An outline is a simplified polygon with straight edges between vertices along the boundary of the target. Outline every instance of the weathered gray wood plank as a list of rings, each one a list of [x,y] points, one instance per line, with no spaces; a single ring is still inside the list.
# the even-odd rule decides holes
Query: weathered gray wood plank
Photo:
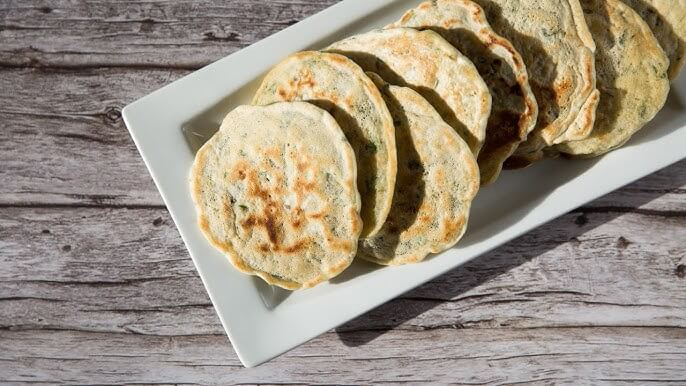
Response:
[[[3,128],[3,138],[0,142],[0,176],[3,182],[0,188],[0,204],[19,203],[23,204],[40,203],[63,204],[162,205],[161,199],[122,121],[121,109],[126,104],[184,75],[188,71],[162,70],[141,72],[132,70],[103,69],[82,71],[50,72],[31,70],[3,71],[0,77],[0,89],[17,91],[0,94],[0,124]],[[52,89],[64,90],[64,92],[35,92]]]
[[[215,1],[76,2],[64,0],[30,2],[11,0],[2,2],[0,10],[0,66],[68,67],[77,68],[97,66],[167,67],[191,69],[198,68],[272,34],[337,2],[336,0],[287,1],[253,1],[249,0]]]
[[[308,383],[431,382],[496,383],[505,382],[632,383],[686,383],[683,368],[686,357],[686,160],[597,200],[372,311],[256,369],[242,369],[225,336],[180,239],[121,120],[120,110],[127,103],[336,2],[331,0],[253,2],[248,0],[212,1],[83,2],[79,1],[0,1],[0,208],[0,384],[23,381],[82,383],[164,382],[210,383],[299,382]]]
[[[363,316],[342,326],[339,331],[398,328],[411,330],[455,326],[474,328],[507,327],[525,328],[564,326],[663,326],[686,327],[686,281],[678,271],[680,265],[686,264],[686,215],[669,217],[631,213],[572,213],[554,221]],[[27,329],[43,328],[114,332],[134,332],[159,335],[218,334],[222,332],[208,299],[166,211],[159,209],[78,209],[6,208],[0,214],[0,307],[9,312],[0,315],[0,328]],[[585,224],[579,224],[578,216],[585,216]]]
[[[686,356],[686,334],[683,329],[667,328],[566,328],[521,330],[501,329],[466,330],[456,329],[440,329],[418,332],[390,331],[362,348],[345,345],[336,334],[328,333],[270,362],[253,369],[243,369],[223,335],[200,335],[167,337],[118,334],[47,331],[0,331],[0,382],[19,381],[59,381],[71,383],[115,383],[154,382],[187,383],[345,383],[351,384],[413,382],[421,384],[454,382],[466,384],[507,383],[523,383],[550,384],[555,382],[578,383],[636,382],[640,384],[686,383],[683,367]]]
[[[162,205],[161,199],[121,119],[120,111],[124,105],[186,74],[186,70],[138,70],[113,68],[74,71],[21,69],[3,70],[0,79],[0,90],[14,90],[0,94],[0,125],[4,135],[0,142],[0,179],[0,205],[22,204],[103,205],[135,206],[144,205]],[[590,205],[598,207],[639,207],[650,210],[677,210],[686,198],[686,162],[682,162],[599,199]],[[63,94],[36,90],[66,90]]]

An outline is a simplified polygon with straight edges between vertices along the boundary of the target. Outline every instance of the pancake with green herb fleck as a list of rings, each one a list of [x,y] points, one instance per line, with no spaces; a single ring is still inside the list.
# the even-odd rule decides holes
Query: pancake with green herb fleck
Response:
[[[649,27],[636,12],[619,0],[581,0],[587,22],[597,45],[596,58],[596,69],[601,97],[594,128],[590,136],[583,140],[564,143],[557,146],[555,150],[572,155],[583,157],[598,156],[622,145],[655,116],[665,103],[669,90],[669,82],[668,75],[669,61]]]
[[[541,158],[544,147],[565,141],[585,138],[591,132],[599,95],[595,85],[594,51],[595,45],[586,25],[578,0],[542,0],[532,1],[510,0],[475,0],[484,10],[489,23],[496,32],[510,41],[521,55],[527,68],[530,84],[538,102],[539,112],[536,128],[506,163],[506,167],[523,167]]]
[[[344,56],[336,54],[311,51],[304,51],[290,56],[273,68],[266,76],[254,97],[253,105],[265,105],[279,101],[308,101],[330,112],[342,128],[356,155],[358,170],[358,187],[362,200],[363,237],[374,235],[383,224],[390,209],[396,174],[396,154],[393,124],[390,114],[377,88],[359,66]]]
[[[669,77],[671,80],[676,79],[683,67],[686,60],[686,1],[682,0],[624,0],[622,1],[632,7],[646,22],[652,31],[670,60]]]
[[[496,180],[502,168],[503,163],[527,137],[537,122],[538,106],[529,84],[527,70],[520,55],[508,40],[495,33],[486,19],[485,14],[479,5],[470,0],[435,0],[425,2],[413,9],[408,11],[396,22],[386,27],[409,27],[422,30],[429,29],[439,34],[472,61],[489,88],[492,98],[492,110],[487,124],[485,143],[478,157],[482,186]]]
[[[391,28],[393,29],[376,30],[342,40],[331,45],[325,50],[342,54],[352,59],[364,69],[378,74],[386,81],[392,84],[409,87],[418,92],[433,105],[447,123],[451,125],[469,145],[474,155],[478,155],[485,139],[485,131],[491,108],[491,96],[484,81],[471,61],[463,55],[438,34],[432,31],[419,31],[409,28]]]
[[[338,124],[329,113],[313,105],[302,102],[283,102],[265,106],[240,106],[227,115],[218,132],[197,152],[190,176],[191,193],[196,206],[200,228],[212,245],[227,255],[233,265],[242,272],[259,276],[267,282],[291,290],[310,287],[337,275],[350,265],[356,252],[362,224],[359,216],[360,200],[356,187],[356,166],[353,152]]]
[[[358,248],[358,257],[383,265],[399,265],[419,262],[429,254],[444,251],[457,243],[466,230],[471,202],[479,188],[479,173],[477,164],[467,144],[422,96],[410,88],[390,85],[375,74],[369,74],[379,87],[393,117],[396,130],[396,144],[398,151],[398,173],[392,207],[385,224],[374,237],[361,239]]]

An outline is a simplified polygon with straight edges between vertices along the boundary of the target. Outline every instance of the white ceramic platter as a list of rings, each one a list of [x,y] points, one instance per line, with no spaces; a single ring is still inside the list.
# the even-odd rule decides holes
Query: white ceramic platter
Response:
[[[232,344],[243,364],[250,367],[268,360],[391,299],[587,202],[686,157],[686,106],[686,77],[681,77],[674,87],[664,110],[625,147],[598,159],[582,161],[555,160],[542,162],[528,169],[505,172],[497,182],[481,191],[474,204],[467,234],[455,248],[415,265],[381,268],[358,261],[333,281],[309,290],[292,293],[270,286],[255,278],[238,273],[222,254],[211,247],[197,227],[195,209],[188,189],[188,175],[197,147],[217,129],[224,115],[235,106],[248,103],[262,76],[284,57],[299,50],[321,48],[338,39],[385,25],[419,2],[383,0],[364,1],[346,0],[293,26],[187,76],[127,106],[123,111],[124,120],[153,178],[186,245]]]

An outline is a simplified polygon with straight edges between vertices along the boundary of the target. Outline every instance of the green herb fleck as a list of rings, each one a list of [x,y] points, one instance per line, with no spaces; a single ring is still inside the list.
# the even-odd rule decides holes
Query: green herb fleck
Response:
[[[645,104],[644,104],[640,106],[639,110],[639,114],[641,118],[645,118],[647,112],[647,108]]]
[[[552,37],[560,33],[561,32],[560,29],[552,30],[553,31],[543,28],[541,32],[542,32],[543,35],[548,38]]]

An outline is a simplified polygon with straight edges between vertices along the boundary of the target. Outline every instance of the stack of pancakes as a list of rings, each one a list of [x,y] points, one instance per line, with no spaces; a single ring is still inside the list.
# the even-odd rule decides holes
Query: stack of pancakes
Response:
[[[664,104],[671,84],[683,65],[686,30],[686,3],[682,0],[437,0],[424,2],[385,28],[346,38],[318,51],[295,52],[268,72],[250,106],[240,106],[226,116],[219,131],[198,151],[191,175],[191,188],[201,228],[210,242],[227,255],[236,268],[287,289],[308,288],[334,277],[348,267],[356,256],[374,263],[392,265],[414,263],[455,245],[466,231],[470,206],[481,185],[494,182],[503,168],[521,168],[547,157],[596,157],[621,146],[657,114]]]

